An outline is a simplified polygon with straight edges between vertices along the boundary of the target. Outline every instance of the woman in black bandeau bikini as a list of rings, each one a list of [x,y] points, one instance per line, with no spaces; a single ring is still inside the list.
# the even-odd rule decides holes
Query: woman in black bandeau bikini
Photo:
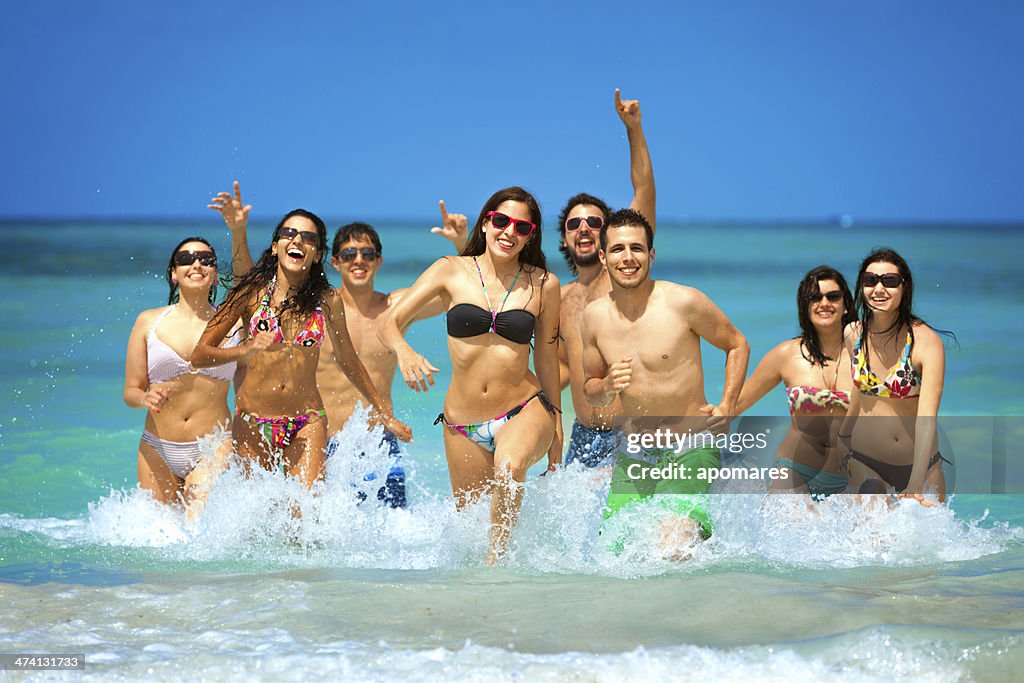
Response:
[[[489,563],[493,563],[505,550],[522,501],[522,487],[528,468],[547,453],[550,470],[561,461],[562,440],[557,346],[560,297],[558,279],[548,271],[541,247],[541,211],[534,197],[520,187],[510,187],[496,193],[484,204],[470,237],[459,257],[443,257],[427,269],[394,308],[379,334],[382,342],[396,353],[402,377],[411,389],[426,391],[437,369],[404,341],[402,331],[426,303],[440,295],[447,311],[448,344],[454,372],[438,423],[443,423],[445,448],[453,492],[460,508],[476,500],[493,485]],[[535,342],[534,375],[529,366],[531,337]]]
[[[941,501],[945,498],[945,482],[936,431],[936,419],[943,388],[945,361],[943,344],[938,334],[912,312],[913,278],[905,260],[892,249],[878,249],[869,254],[861,264],[856,285],[855,302],[862,319],[848,326],[844,340],[852,360],[854,389],[847,418],[840,429],[839,439],[849,444],[847,459],[852,484],[863,492],[876,492],[880,489],[890,489],[928,505],[923,493],[937,493]]]
[[[383,400],[355,352],[345,324],[344,309],[339,298],[334,297],[322,265],[326,249],[326,229],[320,217],[299,208],[286,214],[274,230],[271,246],[263,252],[259,261],[238,281],[201,336],[191,359],[194,367],[210,367],[247,358],[247,372],[236,394],[236,413],[232,428],[236,452],[268,469],[283,464],[290,475],[299,477],[308,487],[323,477],[326,422],[322,399],[317,389],[316,373],[322,340],[329,334],[340,367],[377,412],[384,427],[406,442],[412,437],[409,428],[392,417],[390,403]],[[249,336],[246,342],[230,349],[218,347],[237,319],[242,318]]]

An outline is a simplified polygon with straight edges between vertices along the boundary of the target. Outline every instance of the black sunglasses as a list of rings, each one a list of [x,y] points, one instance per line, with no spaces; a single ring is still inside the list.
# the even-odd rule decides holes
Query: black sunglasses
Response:
[[[843,300],[843,293],[839,289],[826,292],[819,292],[810,296],[810,302],[819,302],[823,296],[829,303],[838,303]]]
[[[603,225],[604,219],[599,216],[587,216],[585,217],[575,217],[567,219],[565,226],[567,231],[574,231],[580,228],[584,219],[588,227],[594,230],[600,229]]]
[[[369,247],[362,248],[347,248],[343,249],[339,252],[338,257],[342,262],[352,262],[356,257],[357,253],[362,256],[364,261],[372,261],[376,259],[378,254],[375,248]]]
[[[292,239],[297,236],[311,246],[317,246],[319,242],[319,236],[317,231],[301,231],[291,227],[282,227],[279,231],[277,239]]]
[[[903,284],[903,279],[901,275],[897,273],[888,273],[880,275],[873,273],[864,273],[861,278],[861,286],[867,288],[874,288],[880,281],[884,288],[894,289]]]
[[[217,263],[217,259],[215,255],[212,251],[179,251],[174,255],[173,262],[176,266],[191,266],[197,259],[202,266],[215,267]]]

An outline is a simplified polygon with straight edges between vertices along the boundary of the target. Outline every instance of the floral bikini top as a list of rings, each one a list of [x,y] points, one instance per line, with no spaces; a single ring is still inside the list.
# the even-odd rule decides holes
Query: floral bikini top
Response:
[[[861,345],[860,337],[855,346],[852,360],[854,385],[864,394],[871,395],[881,398],[911,398],[920,395],[920,379],[911,361],[913,339],[912,334],[908,331],[905,346],[899,359],[883,381],[868,368],[867,354]]]
[[[270,304],[271,297],[276,285],[276,275],[250,320],[249,327],[250,338],[260,332],[268,332],[275,333],[274,343],[286,343],[280,323]],[[302,331],[297,335],[292,344],[309,348],[319,346],[322,342],[325,334],[326,320],[319,305],[307,319],[306,323]]]

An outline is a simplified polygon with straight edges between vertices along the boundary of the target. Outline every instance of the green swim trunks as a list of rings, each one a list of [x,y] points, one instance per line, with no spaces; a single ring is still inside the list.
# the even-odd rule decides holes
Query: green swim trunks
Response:
[[[636,459],[620,453],[617,459],[603,518],[605,522],[615,516],[624,506],[653,498],[657,506],[670,512],[693,519],[700,525],[702,539],[711,537],[713,528],[704,497],[710,487],[709,478],[699,476],[703,472],[720,467],[720,453],[717,447],[703,446],[678,454],[668,449],[652,449],[644,451],[654,462]],[[620,553],[624,538],[612,542],[611,549]],[[651,476],[653,469],[670,476],[664,478]]]

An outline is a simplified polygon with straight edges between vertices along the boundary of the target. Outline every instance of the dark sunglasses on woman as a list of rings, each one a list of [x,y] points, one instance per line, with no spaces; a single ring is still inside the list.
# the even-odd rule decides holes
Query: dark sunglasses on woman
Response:
[[[897,273],[888,273],[880,275],[872,273],[866,273],[862,275],[861,282],[862,286],[866,288],[874,288],[880,281],[884,288],[894,289],[900,286],[903,282],[902,276]]]
[[[286,239],[290,240],[298,235],[303,241],[312,246],[316,246],[319,241],[319,234],[315,231],[301,231],[291,227],[282,227],[278,234],[278,239]]]
[[[197,259],[202,266],[215,267],[217,263],[217,259],[215,255],[212,251],[178,251],[174,257],[174,264],[177,266],[191,266]]]

